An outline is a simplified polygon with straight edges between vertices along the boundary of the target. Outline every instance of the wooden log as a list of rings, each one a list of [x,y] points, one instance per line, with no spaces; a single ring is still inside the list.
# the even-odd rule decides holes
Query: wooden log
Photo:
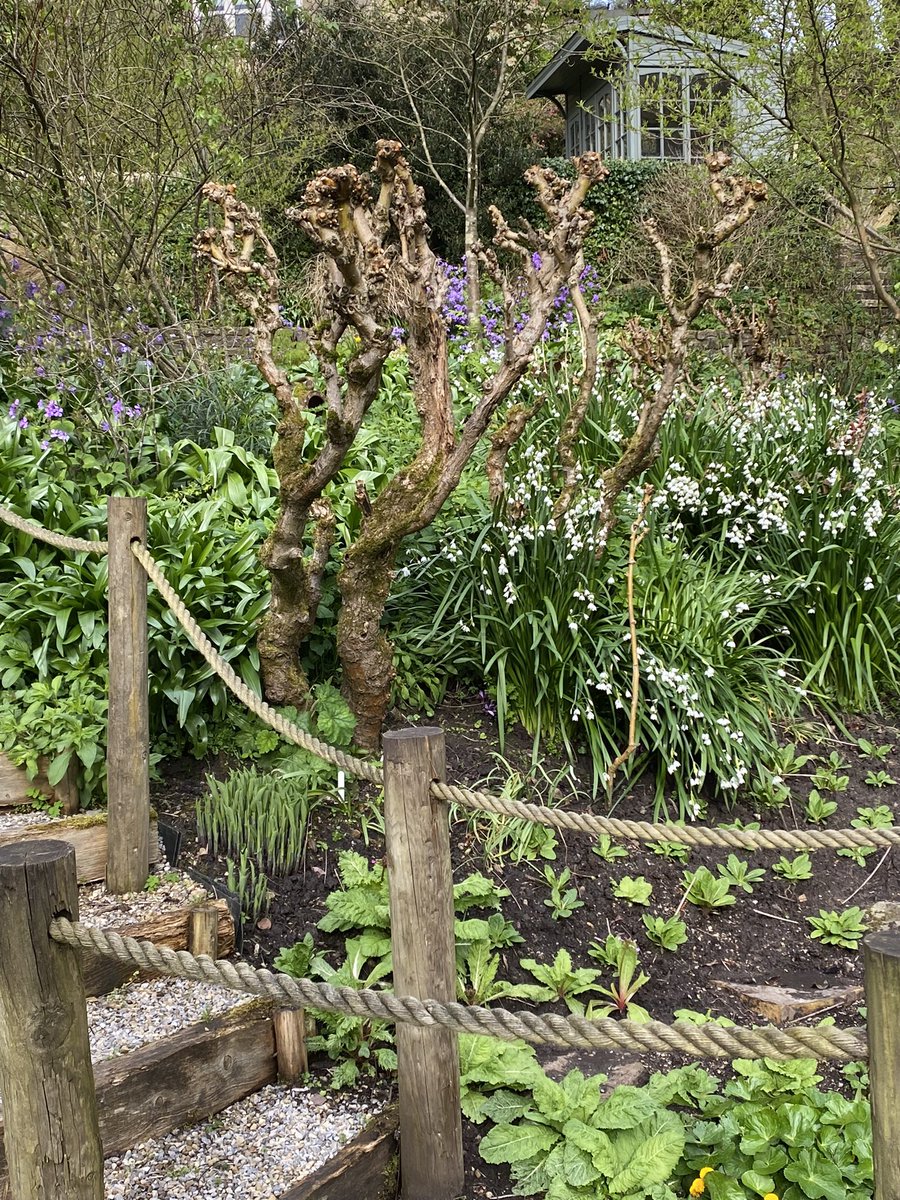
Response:
[[[294,1084],[300,1081],[308,1072],[308,1059],[306,1043],[306,1022],[304,1009],[277,1009],[273,1014],[278,1075],[279,1080],[285,1083]]]
[[[147,577],[131,551],[132,540],[147,541],[147,503],[144,497],[110,497],[108,502],[109,698],[107,752],[108,776],[109,848],[106,879],[109,891],[120,894],[142,890],[147,878],[149,860],[149,738]]]
[[[445,778],[444,732],[434,727],[386,732],[384,740],[386,858],[389,884],[394,989],[397,995],[452,1001],[456,998],[455,935],[448,807],[430,797],[430,783]],[[449,1030],[403,1024],[396,1027],[401,1155],[401,1181],[403,1200],[450,1200],[462,1192],[464,1179],[457,1034]]]
[[[372,1119],[360,1133],[343,1147],[336,1155],[316,1171],[281,1194],[278,1200],[393,1200],[397,1193],[397,1137],[399,1121],[397,1106],[393,1105]]]
[[[147,940],[176,950],[189,948],[190,925],[195,909],[182,908],[155,915],[144,921],[116,925],[115,930],[122,935]],[[86,994],[90,996],[103,995],[134,977],[152,977],[153,972],[139,972],[134,967],[92,951],[83,950],[81,954]],[[235,949],[235,927],[227,901],[219,900],[203,906],[215,916],[217,923],[216,937],[219,957],[228,957]]]
[[[274,1037],[269,1001],[253,1001],[209,1022],[197,1023],[159,1041],[97,1064],[94,1069],[100,1134],[104,1157],[122,1153],[135,1145],[211,1116],[276,1080]],[[0,1123],[0,1190],[5,1166],[2,1153],[3,1127]]]
[[[215,904],[205,904],[190,911],[187,941],[187,947],[194,956],[206,955],[214,959],[219,958],[218,945],[218,931],[221,912]]]
[[[0,752],[0,808],[21,806],[31,804],[32,800],[28,793],[38,789],[50,804],[60,801],[62,806],[61,811],[66,815],[76,812],[79,806],[78,784],[76,768],[71,763],[62,780],[57,785],[49,785],[46,772],[48,764],[46,759],[39,759],[39,774],[30,780],[24,767],[16,766]]]
[[[870,1097],[872,1113],[874,1188],[875,1200],[897,1200],[900,1195],[900,1106],[897,1102],[897,1088],[900,1077],[900,932],[894,930],[869,934],[864,940],[865,989],[869,1056]]]
[[[69,818],[27,826],[19,826],[5,830],[0,827],[0,847],[28,841],[62,840],[74,847],[77,878],[78,883],[96,882],[104,879],[106,874],[108,839],[106,813],[86,812]],[[148,834],[151,862],[159,858],[158,837],[155,818],[148,823]]]
[[[43,841],[6,846],[0,849],[0,1085],[5,1123],[4,1136],[11,1200],[104,1200],[102,1155],[89,1044],[84,991],[77,956],[70,948],[50,940],[48,923],[59,913],[78,920],[78,901],[74,849],[63,841]]]

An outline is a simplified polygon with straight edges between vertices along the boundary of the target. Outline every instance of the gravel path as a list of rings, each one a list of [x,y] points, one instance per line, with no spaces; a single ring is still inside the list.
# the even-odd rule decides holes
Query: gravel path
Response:
[[[100,997],[87,999],[87,1009],[92,1058],[94,1062],[124,1053],[170,1035],[196,1022],[218,1016],[232,1008],[247,1002],[248,997],[242,993],[198,982],[179,979],[160,978],[134,983]]]
[[[0,809],[0,833],[23,827],[51,822],[56,819],[39,810],[27,811],[17,811],[10,809]]]
[[[105,1200],[276,1200],[286,1189],[325,1163],[383,1107],[386,1097],[371,1090],[322,1094],[314,1088],[272,1085],[227,1109],[209,1121],[144,1144],[105,1162]]]
[[[82,923],[96,927],[118,927],[139,923],[159,914],[193,905],[211,898],[205,889],[182,872],[172,870],[163,859],[152,865],[151,890],[114,896],[107,892],[103,882],[80,886],[79,891],[79,912]]]

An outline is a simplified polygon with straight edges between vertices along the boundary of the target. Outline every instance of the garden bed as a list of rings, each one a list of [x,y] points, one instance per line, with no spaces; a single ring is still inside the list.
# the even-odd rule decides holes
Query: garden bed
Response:
[[[489,822],[459,813],[451,832],[455,880],[479,870],[511,893],[502,900],[502,911],[524,940],[501,950],[498,978],[516,984],[536,982],[520,959],[552,963],[561,948],[569,952],[574,967],[599,970],[601,983],[609,985],[615,972],[587,954],[592,943],[604,943],[609,933],[637,942],[640,969],[650,975],[634,1000],[664,1022],[685,1009],[748,1024],[767,1024],[773,1011],[724,985],[776,986],[800,995],[803,1002],[785,1011],[785,1019],[815,1022],[829,1015],[840,1025],[860,1025],[861,954],[811,938],[810,915],[900,899],[900,859],[881,850],[860,864],[827,850],[810,853],[811,878],[791,881],[772,872],[782,854],[770,851],[740,852],[735,857],[766,873],[750,882],[751,893],[732,885],[735,903],[713,910],[684,902],[683,871],[706,865],[715,877],[728,868],[729,850],[693,849],[685,863],[633,842],[620,844],[625,856],[606,861],[594,853],[595,839],[575,833],[557,837],[553,858],[516,863],[509,856],[484,858]],[[870,781],[881,771],[891,780],[900,778],[900,729],[889,720],[846,718],[846,733],[812,720],[783,735],[802,754],[816,756],[802,771],[785,779],[791,796],[780,810],[709,807],[708,824],[739,820],[772,828],[813,828],[805,813],[816,770],[824,769],[848,781],[842,790],[816,789],[837,806],[821,827],[845,827],[859,818],[858,810],[885,805],[900,818],[900,784]],[[270,965],[280,950],[310,934],[335,966],[340,963],[345,935],[320,932],[316,927],[326,911],[326,899],[338,886],[338,853],[353,848],[375,866],[385,853],[370,806],[378,790],[363,784],[350,812],[337,816],[333,806],[323,806],[313,814],[304,870],[289,878],[269,881],[274,897],[267,918],[245,934],[245,955],[257,965]],[[519,732],[508,737],[503,753],[507,765],[498,771],[496,732],[480,700],[457,699],[446,703],[433,720],[447,733],[447,779],[472,786],[491,776],[487,790],[498,791],[511,769],[527,773],[531,742]],[[538,1054],[559,1075],[575,1066],[634,1082],[677,1061],[658,1058],[643,1066],[619,1054],[565,1053],[549,1046]],[[168,818],[183,830],[182,854],[214,876],[223,870],[196,839],[192,805],[202,782],[166,780]],[[466,1125],[468,1186],[471,1196],[509,1191],[504,1171],[480,1162],[476,1145],[487,1128]],[[673,952],[651,945],[642,916],[651,914],[667,918],[678,912],[686,925],[687,941]],[[552,895],[543,873],[547,867],[558,875],[568,868],[581,907],[556,920],[546,902]],[[620,818],[651,819],[652,793],[638,784],[614,808]],[[653,888],[646,906],[613,896],[611,886],[624,876],[641,877]],[[588,780],[583,774],[566,806],[606,813],[607,806],[591,799]],[[860,741],[893,748],[877,760],[861,751]],[[841,1084],[839,1067],[822,1065],[829,1085]],[[527,1006],[521,999],[495,1001],[509,1008]],[[833,752],[841,756],[838,768],[829,761]],[[566,1013],[562,1003],[545,1007]]]

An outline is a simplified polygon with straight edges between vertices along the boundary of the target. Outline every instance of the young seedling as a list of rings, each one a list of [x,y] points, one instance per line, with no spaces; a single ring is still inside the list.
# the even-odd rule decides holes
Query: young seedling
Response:
[[[858,846],[848,847],[837,850],[837,856],[843,857],[851,860],[857,865],[861,867],[865,866],[867,858],[876,852],[874,847]]]
[[[825,791],[841,792],[846,791],[849,785],[849,777],[841,772],[846,770],[848,764],[836,751],[832,751],[827,762],[820,766],[813,776],[812,781],[815,788]]]
[[[879,805],[875,807],[864,806],[857,808],[857,816],[849,822],[853,828],[888,828],[894,825],[894,813],[887,805]]]
[[[857,745],[862,756],[873,758],[884,763],[892,751],[894,747],[890,744],[878,745],[862,738],[858,740]]]
[[[730,885],[724,878],[717,878],[706,866],[700,866],[693,872],[687,871],[683,872],[683,881],[687,889],[686,896],[687,900],[698,907],[712,908],[721,908],[733,905],[737,902],[730,890]]]
[[[617,939],[618,949],[616,959],[613,965],[616,973],[612,986],[595,989],[610,998],[610,1003],[597,1003],[593,1001],[585,1008],[576,1002],[576,1006],[570,1005],[571,1009],[590,1019],[607,1016],[616,1013],[634,1020],[645,1021],[650,1019],[647,1010],[633,1002],[634,995],[650,978],[646,973],[637,970],[638,962],[637,948],[632,940]]]
[[[808,917],[807,920],[812,927],[810,937],[819,940],[824,944],[857,951],[859,943],[867,929],[862,919],[862,910],[856,905],[841,912],[820,910],[818,917]]]
[[[550,896],[544,899],[544,905],[551,909],[551,914],[554,920],[566,918],[570,916],[585,903],[578,898],[576,887],[568,887],[571,880],[571,873],[569,868],[565,868],[557,875],[551,866],[546,866],[544,872],[544,878],[550,889]]]
[[[877,788],[896,785],[898,781],[891,776],[888,772],[881,770],[877,772],[870,771],[866,776],[864,781],[866,785]]]
[[[645,906],[649,904],[650,897],[652,893],[652,885],[642,876],[633,877],[625,876],[620,880],[612,884],[613,895],[617,898],[623,899],[633,905]]]
[[[685,862],[689,860],[690,856],[690,848],[685,843],[669,841],[662,841],[649,843],[650,848],[654,854],[669,859]]]
[[[740,860],[735,854],[730,853],[725,864],[720,864],[718,870],[721,877],[730,885],[736,887],[749,894],[753,892],[752,885],[765,877],[765,870],[760,868],[751,869],[745,860]]]
[[[790,882],[797,882],[810,879],[813,875],[810,856],[807,852],[802,852],[792,859],[783,856],[772,867],[773,872]]]
[[[643,913],[642,919],[647,932],[648,939],[661,948],[673,952],[687,940],[687,926],[677,915],[666,918]]]
[[[610,862],[616,859],[626,857],[628,852],[625,847],[613,841],[610,835],[606,834],[600,834],[596,842],[592,847],[592,852],[605,861]]]
[[[542,964],[533,959],[520,959],[520,966],[531,973],[538,981],[538,985],[518,985],[517,995],[536,1002],[564,1000],[571,1011],[577,1013],[583,1011],[583,1007],[573,998],[590,991],[601,991],[595,984],[602,974],[598,970],[586,968],[573,968],[571,957],[565,949],[559,949],[553,964]]]
[[[837,810],[837,802],[824,799],[818,790],[814,789],[810,791],[805,808],[805,812],[808,822],[822,824]]]

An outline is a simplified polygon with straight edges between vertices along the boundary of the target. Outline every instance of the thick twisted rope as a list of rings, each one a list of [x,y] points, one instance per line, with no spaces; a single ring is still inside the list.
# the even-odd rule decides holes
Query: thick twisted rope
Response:
[[[12,527],[52,546],[70,551],[104,554],[108,553],[108,542],[70,537],[52,532],[39,524],[25,519],[0,505],[0,520]]]
[[[572,812],[500,797],[441,782],[432,782],[431,793],[438,799],[459,804],[468,809],[524,819],[553,828],[597,835],[605,833],[618,838],[652,842],[669,841],[687,845],[770,850],[834,849],[848,847],[888,847],[900,844],[900,827],[790,830],[742,830],[717,827],[650,823],[606,817],[584,812]]]
[[[781,1029],[772,1026],[749,1028],[651,1021],[644,1023],[606,1019],[593,1021],[577,1016],[543,1015],[524,1010],[512,1011],[398,996],[390,992],[334,986],[254,968],[240,961],[234,963],[178,951],[59,918],[52,921],[48,930],[54,940],[79,949],[92,950],[145,971],[214,984],[284,1004],[420,1026],[439,1026],[459,1032],[541,1044],[617,1049],[638,1053],[680,1053],[695,1059],[740,1057],[788,1059],[799,1057],[859,1060],[867,1056],[864,1030],[829,1027]]]
[[[468,809],[523,819],[555,829],[650,842],[671,841],[687,845],[770,850],[834,849],[860,847],[889,847],[900,844],[900,826],[882,829],[794,830],[743,830],[631,821],[582,812],[571,812],[528,803],[435,781],[430,791],[438,799],[455,803]],[[245,684],[207,638],[146,547],[137,541],[132,543],[133,552],[197,650],[240,702],[287,740],[307,750],[347,772],[380,786],[384,781],[381,764],[358,758],[313,736],[277,712]],[[12,527],[53,546],[78,552],[107,554],[108,542],[68,537],[54,533],[0,506],[0,519]]]
[[[238,699],[249,709],[287,740],[313,753],[322,759],[349,773],[380,785],[383,781],[383,772],[379,765],[347,753],[311,735],[279,713],[244,683],[205,635],[178,594],[166,579],[159,565],[144,545],[134,540],[132,551],[166,602],[191,642],[209,665]]]

